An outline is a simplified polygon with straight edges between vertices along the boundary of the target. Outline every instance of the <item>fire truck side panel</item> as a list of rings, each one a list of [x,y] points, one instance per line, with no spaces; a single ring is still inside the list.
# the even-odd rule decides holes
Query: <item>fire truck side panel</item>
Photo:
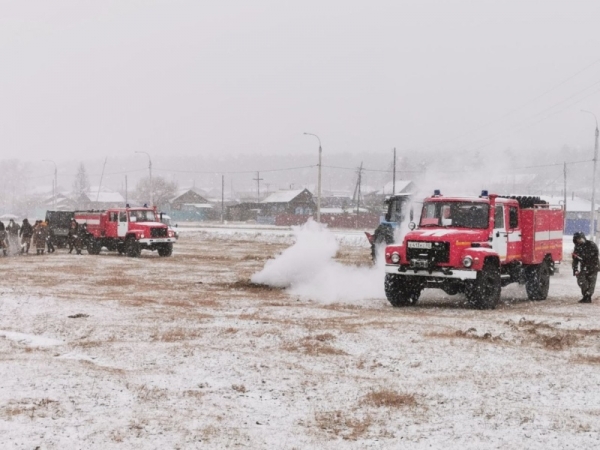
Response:
[[[562,254],[564,213],[562,209],[535,209],[524,209],[521,211],[522,225],[522,238],[523,242],[522,259],[523,264],[540,264],[549,253],[554,261],[558,261],[562,260]]]
[[[102,212],[75,212],[74,216],[78,224],[86,224],[88,232],[96,238],[100,237],[102,228]]]

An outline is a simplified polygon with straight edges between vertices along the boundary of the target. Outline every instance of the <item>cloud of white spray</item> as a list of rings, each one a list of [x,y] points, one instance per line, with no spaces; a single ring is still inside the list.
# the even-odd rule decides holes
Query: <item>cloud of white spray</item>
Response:
[[[301,227],[294,227],[295,243],[274,259],[267,262],[262,270],[251,277],[252,282],[286,289],[292,295],[325,303],[357,303],[362,300],[385,298],[383,287],[384,282],[383,259],[378,257],[379,265],[371,267],[360,267],[344,265],[333,259],[340,247],[334,235],[325,226],[310,220]]]

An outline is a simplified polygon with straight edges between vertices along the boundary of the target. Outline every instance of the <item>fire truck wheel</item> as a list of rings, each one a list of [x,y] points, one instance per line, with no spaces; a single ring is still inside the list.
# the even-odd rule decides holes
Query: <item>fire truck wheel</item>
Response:
[[[141,248],[138,242],[133,238],[128,238],[125,243],[125,252],[128,257],[139,257],[141,254]]]
[[[101,249],[101,243],[93,238],[88,241],[87,248],[88,254],[93,255],[97,255],[100,253]]]
[[[468,300],[475,308],[482,309],[495,309],[500,299],[501,287],[501,281],[500,272],[498,266],[492,262],[486,262],[474,281],[465,292]]]
[[[386,296],[391,305],[395,307],[408,306],[415,305],[419,298],[422,290],[422,286],[420,283],[416,283],[408,277],[392,274],[386,274],[384,286]]]
[[[173,244],[171,243],[166,243],[168,244],[164,244],[157,249],[159,256],[164,257],[168,257],[172,255],[173,248]]]
[[[526,281],[525,285],[527,294],[529,299],[538,301],[546,299],[549,291],[550,275],[550,268],[548,263],[545,261],[538,265],[526,268]]]

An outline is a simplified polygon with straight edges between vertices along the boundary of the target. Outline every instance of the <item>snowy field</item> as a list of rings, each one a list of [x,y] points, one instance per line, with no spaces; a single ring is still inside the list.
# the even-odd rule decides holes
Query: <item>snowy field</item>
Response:
[[[290,230],[267,227],[199,227],[183,228],[172,258],[162,258],[145,251],[138,260],[110,254],[75,256],[60,250],[54,255],[3,258],[0,285],[0,449],[159,449],[232,448],[271,449],[409,448],[482,449],[493,448],[572,449],[600,448],[600,299],[591,305],[576,304],[580,296],[567,263],[552,280],[548,301],[528,302],[523,286],[508,286],[502,293],[503,303],[495,311],[476,311],[466,307],[464,298],[426,290],[417,306],[394,310],[383,297],[383,269],[370,266],[366,238],[359,232],[335,232],[336,244],[329,233],[309,229],[295,237]],[[249,280],[276,280],[283,288],[254,285]]]

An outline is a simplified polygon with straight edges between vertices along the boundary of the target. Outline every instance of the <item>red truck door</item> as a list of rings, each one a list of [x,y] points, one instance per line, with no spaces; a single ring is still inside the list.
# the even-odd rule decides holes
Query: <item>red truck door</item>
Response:
[[[117,234],[118,237],[125,237],[127,233],[128,229],[127,212],[125,211],[120,211],[119,214],[119,218]]]
[[[498,253],[501,262],[503,262],[507,259],[508,243],[508,233],[506,227],[504,205],[500,204],[496,204],[494,214],[494,226],[492,238],[492,249]]]

